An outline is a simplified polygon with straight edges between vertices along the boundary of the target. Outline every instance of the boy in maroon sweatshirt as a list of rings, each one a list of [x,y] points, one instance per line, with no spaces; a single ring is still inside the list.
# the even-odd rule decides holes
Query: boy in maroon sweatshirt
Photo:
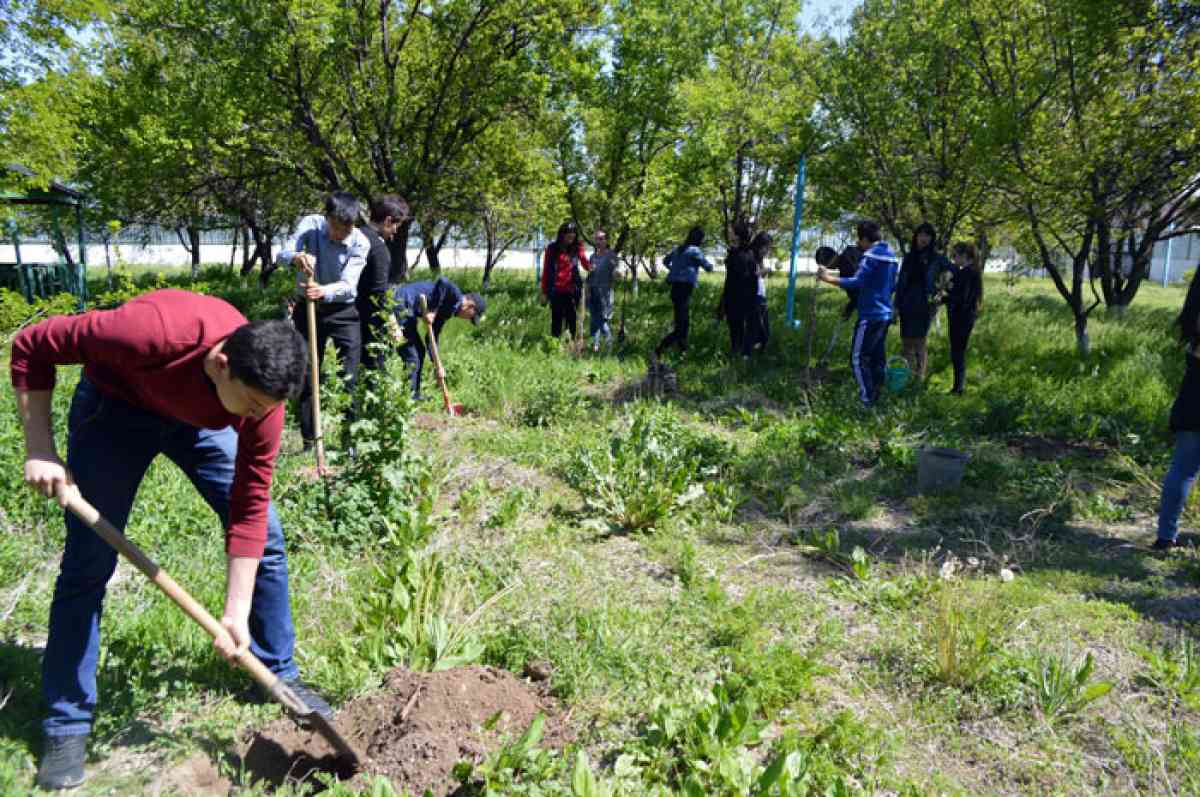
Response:
[[[299,672],[292,657],[294,641],[282,529],[268,494],[284,421],[285,401],[298,395],[308,366],[304,339],[285,321],[248,322],[234,307],[219,299],[177,290],[162,290],[134,298],[117,309],[53,318],[23,330],[12,344],[11,376],[26,440],[25,482],[63,505],[73,484],[114,525],[124,530],[140,482],[155,456],[163,453],[184,471],[222,521],[226,531],[227,589],[222,621],[228,635],[213,641],[217,651],[231,661],[248,648],[317,710],[332,713],[319,696],[299,682]],[[66,543],[50,611],[49,634],[43,661],[43,689],[49,712],[43,724],[46,742],[37,781],[44,788],[68,788],[83,782],[83,763],[97,697],[96,680],[101,606],[106,584],[116,566],[117,552],[68,512]],[[55,448],[51,411],[56,365],[82,363],[84,367],[69,410],[67,461],[61,460]]]

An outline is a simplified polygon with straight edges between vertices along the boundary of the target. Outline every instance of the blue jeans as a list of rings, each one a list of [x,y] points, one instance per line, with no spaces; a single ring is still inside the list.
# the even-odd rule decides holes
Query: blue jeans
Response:
[[[220,430],[199,429],[135,407],[101,393],[83,377],[74,394],[69,417],[68,464],[84,497],[117,528],[124,530],[139,485],[153,459],[161,452],[179,465],[219,517],[223,526],[227,526],[238,436],[230,426]],[[89,733],[97,699],[96,670],[100,644],[99,628],[106,585],[116,568],[117,552],[68,512],[65,548],[50,610],[49,633],[43,660],[43,693],[49,709],[42,728],[50,737]],[[290,679],[299,675],[293,659],[294,633],[289,602],[287,562],[281,524],[272,505],[269,510],[266,548],[258,569],[249,621],[253,653],[281,678]]]
[[[1178,520],[1183,510],[1189,493],[1200,470],[1200,432],[1188,431],[1177,431],[1175,435],[1175,446],[1172,462],[1163,483],[1158,523],[1158,540],[1175,540],[1178,532]]]
[[[612,336],[609,323],[611,319],[613,310],[613,292],[610,287],[598,288],[588,286],[587,295],[589,318],[589,335],[598,343],[601,336],[610,341]]]
[[[877,401],[884,381],[886,364],[886,341],[890,320],[859,320],[855,328],[852,344],[851,363],[859,390],[859,398],[865,406],[870,407]]]

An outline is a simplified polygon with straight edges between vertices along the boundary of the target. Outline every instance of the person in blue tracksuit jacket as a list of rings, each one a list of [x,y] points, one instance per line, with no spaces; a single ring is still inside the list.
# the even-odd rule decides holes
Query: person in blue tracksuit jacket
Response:
[[[859,319],[854,331],[851,364],[859,389],[859,396],[865,407],[872,407],[878,399],[884,378],[886,363],[886,336],[893,316],[892,297],[898,269],[898,261],[887,243],[883,241],[878,223],[870,220],[858,222],[856,229],[859,248],[865,252],[853,277],[846,278],[837,276],[823,266],[818,268],[818,278],[826,283],[858,291],[857,304]]]

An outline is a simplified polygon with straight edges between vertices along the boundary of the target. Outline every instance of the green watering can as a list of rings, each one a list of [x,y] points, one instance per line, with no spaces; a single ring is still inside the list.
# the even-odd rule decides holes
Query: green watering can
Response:
[[[898,356],[894,356],[889,360],[885,373],[885,385],[887,390],[892,393],[898,393],[904,390],[912,380],[912,371],[905,360]]]

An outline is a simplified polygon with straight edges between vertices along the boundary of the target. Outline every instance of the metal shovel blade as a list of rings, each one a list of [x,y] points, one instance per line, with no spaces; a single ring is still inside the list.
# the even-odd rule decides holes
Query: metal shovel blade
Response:
[[[362,768],[365,757],[346,739],[337,731],[329,720],[307,705],[281,680],[277,680],[270,690],[272,697],[284,707],[296,722],[317,731],[331,746],[336,752],[340,763],[352,774]]]

